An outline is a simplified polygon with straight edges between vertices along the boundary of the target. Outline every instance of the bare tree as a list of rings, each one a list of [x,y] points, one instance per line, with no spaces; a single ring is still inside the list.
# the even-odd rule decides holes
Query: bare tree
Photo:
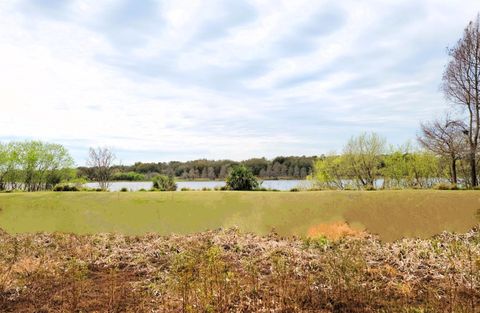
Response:
[[[435,120],[429,123],[421,123],[421,135],[417,136],[418,142],[425,148],[436,154],[448,159],[450,163],[451,182],[457,185],[457,162],[464,154],[466,139],[464,132],[466,126],[462,121],[452,120],[447,116],[442,120]]]
[[[467,136],[469,149],[468,156],[470,167],[471,184],[474,187],[478,185],[478,179],[476,169],[476,154],[478,149],[480,126],[480,15],[477,15],[476,21],[472,22],[465,28],[463,36],[453,48],[449,49],[448,53],[451,59],[447,66],[443,75],[443,89],[444,93],[449,100],[464,107],[468,113],[468,121],[465,134]]]
[[[116,158],[114,153],[108,147],[89,148],[89,157],[87,161],[87,165],[92,169],[92,174],[94,179],[99,185],[102,190],[108,190],[113,171],[112,168],[113,163]]]

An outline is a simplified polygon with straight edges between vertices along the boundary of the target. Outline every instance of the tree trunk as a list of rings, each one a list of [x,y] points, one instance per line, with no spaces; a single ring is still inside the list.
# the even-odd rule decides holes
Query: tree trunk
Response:
[[[477,175],[476,170],[476,158],[475,151],[474,149],[471,153],[470,151],[470,157],[471,179],[471,183],[472,187],[477,187],[478,185]]]
[[[451,174],[452,184],[456,185],[457,183],[457,176],[456,161],[458,161],[454,158],[452,158],[451,170]]]

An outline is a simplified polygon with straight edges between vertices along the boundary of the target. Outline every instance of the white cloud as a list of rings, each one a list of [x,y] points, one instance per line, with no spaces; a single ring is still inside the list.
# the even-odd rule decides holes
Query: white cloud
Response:
[[[446,58],[445,47],[454,43],[469,20],[475,17],[478,4],[474,0],[464,1],[460,7],[457,1],[320,1],[254,1],[229,3],[221,1],[85,1],[62,2],[64,5],[24,0],[0,3],[0,140],[31,138],[61,142],[72,148],[77,160],[81,164],[89,145],[109,145],[117,149],[123,161],[185,159],[206,157],[239,159],[257,156],[271,157],[282,154],[316,154],[338,149],[349,136],[363,130],[375,130],[387,136],[391,142],[398,143],[414,137],[419,121],[444,111],[447,106],[438,88]]]

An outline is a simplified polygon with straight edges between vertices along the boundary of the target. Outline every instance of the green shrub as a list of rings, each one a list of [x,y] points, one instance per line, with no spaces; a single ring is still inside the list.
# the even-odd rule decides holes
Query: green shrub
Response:
[[[281,190],[268,188],[262,187],[258,187],[253,190],[254,191],[265,191],[274,192],[278,192]]]
[[[293,187],[295,188],[291,188],[290,191],[291,192],[299,192],[300,191],[299,188]]]
[[[153,180],[153,188],[154,190],[165,191],[176,191],[177,187],[177,185],[174,180],[173,176],[162,175],[158,175],[154,177],[153,176],[152,182]]]
[[[253,174],[250,169],[249,169],[243,165],[241,165],[233,168],[229,174],[227,178],[226,185],[228,189],[233,190],[253,190],[259,187],[259,183]]]
[[[53,191],[58,192],[63,192],[76,191],[80,191],[80,190],[77,186],[73,185],[65,184],[57,184],[53,189]]]
[[[182,187],[181,190],[182,191],[191,191],[191,189],[186,187]]]
[[[120,190],[120,192],[128,192],[128,189],[126,187],[122,187]]]
[[[331,243],[330,242],[327,237],[323,236],[319,236],[321,237],[314,238],[308,237],[303,239],[303,247],[306,249],[312,248],[315,249],[326,250]]]

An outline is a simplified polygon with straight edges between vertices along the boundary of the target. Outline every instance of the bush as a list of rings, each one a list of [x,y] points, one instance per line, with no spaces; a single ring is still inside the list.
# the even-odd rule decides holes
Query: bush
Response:
[[[76,186],[74,185],[65,184],[59,184],[54,187],[53,191],[58,192],[67,192],[74,191],[72,192],[79,191],[81,190]]]
[[[290,191],[291,192],[299,192],[300,191],[299,188],[293,187],[295,188],[291,188]]]
[[[165,191],[176,191],[177,187],[177,185],[174,180],[175,179],[171,176],[163,175],[157,175],[152,179],[153,183],[153,188],[154,190]]]
[[[256,188],[252,191],[263,191],[274,192],[278,192],[281,190],[276,189],[261,187],[261,186]]]
[[[204,187],[200,190],[205,191],[212,191],[212,189],[207,187]]]
[[[143,188],[142,188],[137,191],[141,192],[146,192],[147,190]]]
[[[57,192],[61,192],[64,191],[64,186],[62,185],[56,185],[53,189],[53,191]]]
[[[122,187],[120,190],[120,192],[128,192],[128,189],[126,187]]]
[[[233,168],[229,174],[227,178],[226,185],[230,190],[253,190],[258,188],[259,184],[257,180],[253,174],[250,169],[249,169],[243,165],[241,165]]]
[[[182,187],[181,190],[182,191],[191,191],[191,189],[186,187]]]

